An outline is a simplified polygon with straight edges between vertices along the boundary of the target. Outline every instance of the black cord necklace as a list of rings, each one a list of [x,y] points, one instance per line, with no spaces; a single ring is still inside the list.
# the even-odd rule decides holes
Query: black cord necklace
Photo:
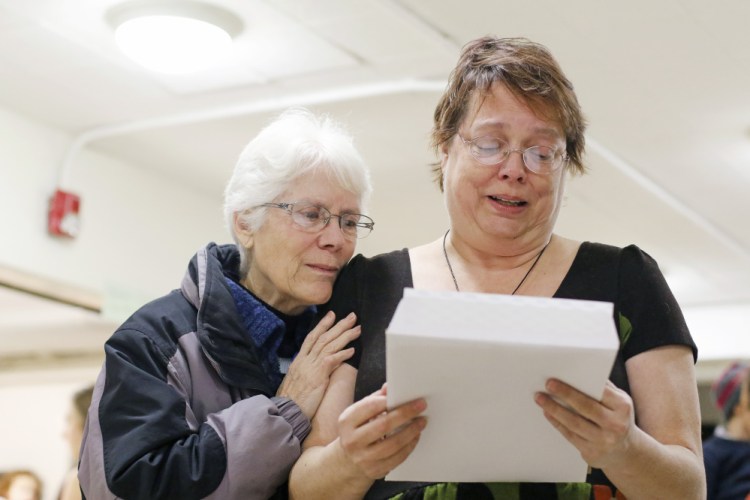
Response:
[[[450,230],[449,228],[444,235],[442,245],[444,255],[446,263],[450,272],[456,291],[460,291],[454,272],[447,253],[446,246],[446,240]],[[515,288],[511,294],[511,295],[515,295],[532,271],[540,259],[549,244],[549,241],[542,249],[536,257],[531,266],[524,276]]]

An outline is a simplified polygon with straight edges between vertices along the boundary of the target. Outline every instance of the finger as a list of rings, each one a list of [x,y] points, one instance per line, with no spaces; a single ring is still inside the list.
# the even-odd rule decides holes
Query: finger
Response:
[[[560,403],[556,401],[549,395],[542,393],[537,393],[535,400],[544,411],[545,415],[555,426],[559,430],[558,424],[568,431],[584,439],[590,439],[599,431],[599,427],[595,423]]]
[[[311,349],[316,343],[319,337],[325,332],[329,330],[334,323],[335,319],[335,313],[332,311],[328,311],[313,329],[308,334],[305,338],[300,348],[300,354],[306,355],[310,353]]]
[[[322,352],[327,352],[327,353],[339,351],[345,347],[358,337],[361,335],[361,325],[358,325],[344,331],[337,337],[330,341],[327,345],[323,347]]]
[[[355,348],[348,348],[334,353],[326,357],[323,364],[323,370],[327,377],[335,370],[345,361],[351,358],[355,352]]]
[[[420,417],[398,432],[379,441],[374,444],[367,450],[370,460],[379,462],[378,468],[382,469],[381,475],[384,475],[398,465],[404,461],[413,450],[418,442],[422,432],[427,424],[426,419]]]
[[[570,443],[580,450],[584,446],[588,445],[589,441],[575,433],[567,427],[551,413],[545,410],[543,413],[548,422]]]
[[[345,409],[341,414],[339,418],[339,425],[346,428],[355,429],[374,418],[378,415],[386,411],[387,407],[387,403],[386,398],[378,391],[356,402]]]
[[[356,322],[356,316],[354,313],[350,313],[334,325],[328,327],[327,331],[322,332],[311,346],[310,352],[315,355],[319,353],[332,341],[336,339],[348,330],[352,328]]]
[[[385,436],[400,432],[401,428],[407,426],[419,416],[426,408],[426,403],[424,399],[419,399],[404,404],[390,411],[383,412],[362,426],[357,430],[358,438],[366,442],[371,443],[380,440]]]
[[[628,405],[631,397],[624,391],[608,380],[601,401],[603,405],[609,409],[614,410],[624,405]]]
[[[568,407],[586,419],[593,421],[598,421],[602,419],[605,409],[603,405],[597,400],[578,390],[572,386],[556,379],[549,379],[545,386],[550,396],[558,400],[564,406]]]
[[[374,447],[380,449],[382,454],[386,455],[392,455],[405,446],[411,441],[417,437],[427,425],[427,419],[423,416],[417,416],[409,422],[397,428],[389,434],[387,434],[377,441]]]
[[[393,455],[373,462],[375,463],[370,468],[371,472],[367,475],[373,479],[381,479],[394,469],[399,465],[404,462],[416,447],[420,438],[417,437]]]

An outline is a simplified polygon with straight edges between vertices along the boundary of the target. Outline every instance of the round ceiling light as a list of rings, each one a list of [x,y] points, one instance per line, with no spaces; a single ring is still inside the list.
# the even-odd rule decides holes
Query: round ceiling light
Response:
[[[232,38],[240,33],[243,27],[240,19],[229,11],[211,4],[187,0],[150,1],[133,1],[115,6],[107,12],[107,20],[115,30],[115,40],[120,50],[137,63],[152,71],[169,74],[185,74],[207,69],[225,61],[231,56]]]

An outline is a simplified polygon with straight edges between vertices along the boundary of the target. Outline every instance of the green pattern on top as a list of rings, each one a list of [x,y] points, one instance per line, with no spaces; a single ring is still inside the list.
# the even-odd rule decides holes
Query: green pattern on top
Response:
[[[426,487],[423,496],[423,500],[456,500],[457,497],[458,483],[440,483],[442,484],[437,484]]]
[[[592,485],[588,483],[557,483],[557,490],[558,500],[588,500],[591,495]]]
[[[422,490],[422,500],[471,500],[464,498],[466,494],[459,496],[458,491],[459,483],[440,483],[426,486]],[[556,486],[557,500],[588,500],[591,495],[591,485],[587,483],[558,483]],[[531,499],[521,499],[520,483],[484,483],[491,494],[494,500],[533,500]],[[390,500],[402,500],[406,493],[401,493],[390,498]]]
[[[495,500],[520,500],[520,488],[519,483],[485,483],[492,494]]]
[[[621,345],[624,345],[628,340],[632,331],[632,325],[629,319],[622,314],[623,313],[618,313],[619,325],[619,333]]]
[[[422,500],[457,500],[458,483],[441,483],[437,484],[429,485],[422,488]],[[399,493],[388,500],[402,500],[406,493]]]

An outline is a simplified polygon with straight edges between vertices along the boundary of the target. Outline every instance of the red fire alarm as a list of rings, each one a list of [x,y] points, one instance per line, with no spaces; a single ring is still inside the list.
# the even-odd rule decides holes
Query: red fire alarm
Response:
[[[80,198],[78,195],[58,189],[54,193],[50,199],[48,219],[48,232],[53,235],[72,238],[76,237],[79,231],[79,222]]]

